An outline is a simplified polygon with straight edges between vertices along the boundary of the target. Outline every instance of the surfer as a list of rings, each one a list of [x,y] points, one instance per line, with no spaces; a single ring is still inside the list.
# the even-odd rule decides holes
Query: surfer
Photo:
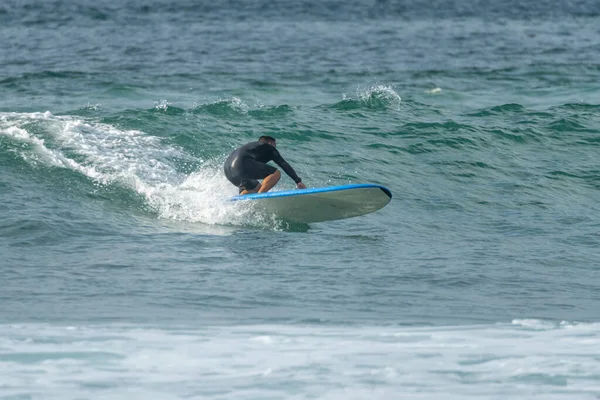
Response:
[[[230,182],[239,188],[239,194],[258,193],[262,193],[267,192],[277,184],[281,177],[279,170],[274,167],[267,164],[268,161],[273,161],[286,172],[286,174],[292,178],[296,184],[298,189],[306,189],[306,187],[294,170],[282,157],[276,148],[276,141],[273,137],[267,136],[261,136],[258,141],[249,143],[237,149],[230,154],[224,165],[225,175]],[[262,184],[257,179],[263,179]]]

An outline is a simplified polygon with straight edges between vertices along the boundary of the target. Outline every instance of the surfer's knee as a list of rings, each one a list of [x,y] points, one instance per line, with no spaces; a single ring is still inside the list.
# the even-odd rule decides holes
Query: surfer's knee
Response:
[[[273,184],[277,183],[280,179],[281,177],[281,173],[278,169],[274,169],[276,170],[271,174],[264,179],[266,180],[263,180],[263,185],[265,181],[273,181]]]
[[[267,192],[277,184],[281,177],[281,174],[279,170],[275,169],[276,170],[269,175],[265,177],[262,183],[262,185],[258,193],[262,193]]]

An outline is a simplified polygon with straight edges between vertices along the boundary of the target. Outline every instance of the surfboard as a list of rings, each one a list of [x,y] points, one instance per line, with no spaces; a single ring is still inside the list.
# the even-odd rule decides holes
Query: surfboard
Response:
[[[234,201],[247,201],[255,203],[257,207],[261,207],[266,212],[274,214],[281,219],[293,222],[310,223],[337,220],[359,216],[377,211],[389,203],[392,197],[391,191],[383,186],[375,184],[351,184],[347,185],[303,189],[278,191],[256,194],[239,195],[230,199]]]

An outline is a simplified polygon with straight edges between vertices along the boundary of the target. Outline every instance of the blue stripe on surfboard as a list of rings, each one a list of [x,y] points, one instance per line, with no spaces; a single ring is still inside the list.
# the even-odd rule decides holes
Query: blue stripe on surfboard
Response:
[[[352,189],[369,188],[380,188],[387,196],[392,197],[391,191],[383,186],[375,184],[349,184],[347,185],[333,186],[327,187],[304,189],[298,189],[254,194],[240,195],[231,198],[231,201],[248,200],[252,200],[268,198],[273,198],[295,196],[318,193],[332,192]]]

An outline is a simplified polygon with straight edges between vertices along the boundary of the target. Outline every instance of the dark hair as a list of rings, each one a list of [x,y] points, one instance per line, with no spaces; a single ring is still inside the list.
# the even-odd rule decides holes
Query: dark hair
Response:
[[[274,142],[276,142],[276,139],[270,136],[261,136],[259,139],[259,141]]]

